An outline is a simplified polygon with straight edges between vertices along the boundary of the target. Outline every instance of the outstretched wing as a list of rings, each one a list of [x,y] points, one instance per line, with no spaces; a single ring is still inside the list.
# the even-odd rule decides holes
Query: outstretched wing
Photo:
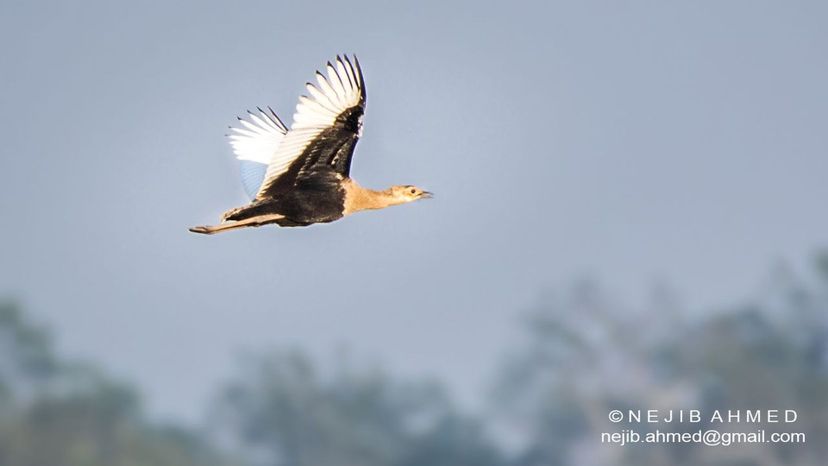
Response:
[[[238,118],[241,127],[231,127],[231,133],[228,137],[236,157],[240,162],[240,172],[244,188],[250,198],[255,198],[265,177],[266,169],[288,131],[284,124],[269,106],[267,112],[259,108],[259,114],[248,111],[248,117],[250,121]]]
[[[351,61],[347,56],[337,57],[334,64],[327,63],[327,77],[317,71],[316,78],[318,86],[307,82],[306,87],[310,95],[300,97],[291,127],[269,162],[265,178],[257,195],[257,199],[273,197],[293,188],[304,175],[320,169],[331,169],[345,177],[349,175],[350,164],[355,144],[360,136],[366,98],[362,72],[356,57]]]

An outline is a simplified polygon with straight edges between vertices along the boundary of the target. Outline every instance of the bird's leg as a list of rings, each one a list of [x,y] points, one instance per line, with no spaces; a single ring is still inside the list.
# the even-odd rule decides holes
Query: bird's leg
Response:
[[[220,224],[212,226],[198,226],[190,228],[189,231],[196,233],[207,234],[213,234],[236,229],[248,227],[256,227],[268,224],[273,223],[284,218],[284,216],[279,214],[270,214],[253,217],[238,221],[232,221],[224,222]]]

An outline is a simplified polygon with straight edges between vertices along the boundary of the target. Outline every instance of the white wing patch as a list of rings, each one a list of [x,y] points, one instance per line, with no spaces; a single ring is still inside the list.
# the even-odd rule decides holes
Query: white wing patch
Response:
[[[337,57],[334,65],[329,62],[326,67],[327,77],[317,71],[316,78],[318,86],[311,83],[305,85],[310,96],[300,96],[290,130],[278,146],[277,150],[268,161],[268,169],[258,195],[261,196],[273,182],[286,172],[291,164],[302,154],[309,144],[325,130],[333,125],[340,114],[364,101],[362,74],[358,62],[354,56],[353,65],[346,55],[344,58]]]
[[[241,128],[231,127],[232,134],[227,135],[237,159],[256,162],[268,165],[288,130],[272,109],[268,108],[269,113],[259,108],[259,115],[247,111],[250,122],[238,117]]]

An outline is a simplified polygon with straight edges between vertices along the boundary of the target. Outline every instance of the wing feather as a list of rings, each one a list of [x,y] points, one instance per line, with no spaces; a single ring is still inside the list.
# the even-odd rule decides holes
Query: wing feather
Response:
[[[312,98],[322,107],[330,112],[335,115],[336,111],[337,105],[330,100],[326,95],[315,86],[311,83],[307,83],[306,87]]]
[[[337,55],[336,66],[337,73],[345,87],[350,88],[355,85],[341,58]]]
[[[228,136],[231,145],[236,156],[239,160],[246,160],[268,165],[274,154],[275,154],[286,133],[287,129],[272,109],[268,108],[269,113],[259,109],[260,115],[248,112],[251,122],[238,117],[240,127],[231,127],[231,132]]]
[[[327,76],[317,70],[316,75],[317,86],[308,82],[305,87],[310,95],[300,96],[291,127],[270,159],[264,181],[257,195],[259,199],[276,195],[280,190],[291,188],[305,168],[321,161],[326,162],[340,172],[347,172],[352,151],[361,127],[361,116],[364,110],[365,96],[361,70],[355,56],[353,63],[346,57],[336,57],[335,65],[328,62],[326,66]],[[343,155],[345,148],[348,153]]]
[[[336,91],[332,86],[329,81],[321,72],[317,71],[316,76],[317,82],[319,85],[319,87],[322,91],[327,97],[330,102],[334,104],[337,109],[342,106],[339,96]]]
[[[344,102],[347,98],[345,88],[336,70],[330,62],[327,62],[327,68],[328,80],[331,84],[340,99],[340,102]]]

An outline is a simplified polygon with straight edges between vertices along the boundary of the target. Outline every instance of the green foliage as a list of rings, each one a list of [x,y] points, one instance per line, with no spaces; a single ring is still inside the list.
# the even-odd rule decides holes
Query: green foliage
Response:
[[[9,396],[14,389],[16,385],[25,385],[27,389],[34,390],[49,382],[56,373],[58,368],[58,364],[53,353],[51,336],[44,328],[35,326],[25,321],[23,314],[15,304],[9,301],[0,301],[0,359],[0,382]]]
[[[531,314],[525,347],[514,354],[502,372],[496,395],[502,416],[510,423],[530,424],[528,443],[515,460],[516,464],[529,466],[610,464],[743,465],[784,464],[819,465],[828,455],[826,444],[815,439],[828,438],[828,280],[810,284],[784,273],[774,277],[772,286],[756,304],[693,317],[673,306],[654,306],[642,312],[619,307],[595,285],[580,286],[560,299],[548,299]],[[769,430],[806,432],[810,440],[804,444],[747,444],[729,448],[668,444],[621,447],[601,444],[600,432],[616,432],[624,428],[669,430],[691,427],[671,425],[610,424],[606,414],[613,409],[699,409],[708,413],[714,410],[796,409],[801,417],[794,426],[762,425]],[[825,277],[824,257],[816,271],[818,277]],[[701,423],[692,429],[717,427]]]
[[[486,466],[502,464],[495,448],[486,438],[476,422],[452,412],[448,401],[440,389],[430,384],[409,385],[396,383],[379,371],[357,371],[342,367],[337,373],[326,376],[319,373],[307,358],[297,353],[274,353],[251,361],[250,368],[224,391],[218,422],[230,430],[243,451],[258,453],[257,457],[262,464],[308,466],[314,465],[409,466],[419,465]]]
[[[15,304],[6,302],[0,305],[0,345],[4,350],[0,355],[0,384],[3,402],[0,412],[0,464],[4,466],[103,466],[198,465],[207,466],[224,464],[216,454],[193,435],[152,425],[142,418],[139,397],[133,389],[111,379],[94,368],[60,360],[53,352],[51,338],[46,330],[29,322]]]
[[[715,313],[688,314],[663,289],[648,308],[637,310],[621,306],[592,282],[582,282],[561,296],[545,296],[525,321],[525,340],[501,369],[493,404],[496,415],[483,421],[460,412],[436,383],[405,383],[379,371],[339,364],[332,370],[323,370],[300,352],[275,352],[247,358],[234,380],[223,386],[212,413],[210,435],[146,421],[137,391],[91,366],[61,359],[55,354],[49,332],[31,323],[13,302],[0,303],[0,466],[118,466],[246,464],[256,466],[559,466],[668,464],[677,465],[750,465],[779,464],[822,465],[828,451],[828,400],[828,253],[817,257],[811,281],[797,279],[783,269],[773,275],[771,288],[750,304]],[[608,423],[609,409],[693,409],[709,412],[715,409],[795,409],[801,416],[794,429],[808,434],[806,444],[747,445],[725,448],[669,444],[619,447],[601,444],[600,432],[614,432],[628,426]],[[508,435],[509,441],[492,442],[489,430]],[[217,443],[234,454],[232,463],[214,447]]]

